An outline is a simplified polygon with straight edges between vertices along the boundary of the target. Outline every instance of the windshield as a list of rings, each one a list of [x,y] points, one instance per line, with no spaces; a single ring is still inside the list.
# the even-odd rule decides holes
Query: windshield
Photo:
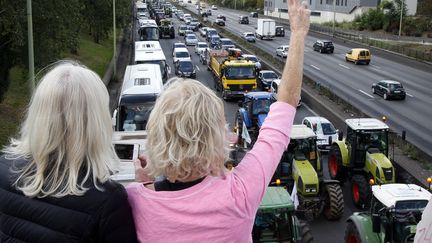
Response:
[[[245,59],[255,62],[258,62],[258,59],[254,56],[249,56]]]
[[[291,141],[288,147],[288,152],[297,160],[308,160],[312,162],[313,161],[317,159],[315,149],[316,147],[314,138],[307,138],[305,139],[295,139]]]
[[[222,40],[222,44],[225,45],[233,45],[233,43],[229,40]]]
[[[254,100],[252,109],[252,113],[256,115],[256,114],[263,113],[268,113],[269,111],[270,106],[272,102],[268,99],[257,99],[259,100]]]
[[[357,139],[357,149],[362,150],[367,150],[370,148],[374,148],[378,149],[381,153],[387,154],[388,144],[388,139],[387,132],[385,129],[384,131],[378,130],[368,130],[358,134]]]
[[[159,39],[159,29],[155,27],[141,27],[139,30],[140,40],[143,41],[158,41]]]
[[[227,79],[250,79],[255,78],[255,66],[238,66],[234,67],[227,67],[225,71],[225,75]]]
[[[414,238],[416,231],[416,226],[421,219],[422,213],[428,202],[427,200],[412,200],[408,201],[400,201],[396,202],[395,209],[393,213],[393,217],[394,221],[393,228],[394,235],[393,238],[395,243],[399,243],[414,242]]]
[[[208,47],[207,44],[198,44],[198,47],[201,48],[207,48]]]
[[[211,42],[216,43],[216,42],[220,42],[220,38],[216,36],[211,38]]]
[[[253,33],[249,33],[251,34],[246,34],[246,37],[255,37]]]
[[[322,131],[324,135],[331,135],[336,134],[336,130],[334,126],[332,125],[334,124],[328,123],[321,123],[321,125]]]
[[[187,26],[182,26],[179,28],[182,32],[183,31],[187,30]]]
[[[191,62],[180,62],[179,65],[179,69],[183,71],[190,72],[194,71],[193,70],[193,66]]]
[[[179,58],[185,58],[189,57],[189,53],[187,52],[176,52],[176,57]]]
[[[403,88],[401,84],[391,84],[390,83],[389,88],[392,92],[394,90]]]
[[[278,77],[275,73],[271,72],[267,72],[269,73],[263,73],[263,77],[266,79],[277,79]]]
[[[192,35],[189,35],[185,38],[190,39],[197,39],[196,36]]]
[[[326,47],[329,46],[333,46],[332,42],[324,42],[324,46]]]
[[[132,131],[145,130],[146,124],[152,109],[154,105],[154,102],[145,102],[147,103],[136,104],[132,104],[122,105],[120,108],[120,120],[119,125],[120,131]]]

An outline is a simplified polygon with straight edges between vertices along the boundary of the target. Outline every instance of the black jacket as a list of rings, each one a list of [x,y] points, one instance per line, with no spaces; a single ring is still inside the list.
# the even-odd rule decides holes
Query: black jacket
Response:
[[[19,191],[12,187],[12,175],[10,168],[13,162],[2,157],[0,159],[0,243],[40,242],[47,243],[53,242],[57,243],[78,242],[111,242],[122,243],[137,242],[134,223],[124,187],[115,182],[108,182],[102,185],[105,191],[101,192],[92,187],[82,196],[66,196],[62,198],[30,198],[25,196]]]

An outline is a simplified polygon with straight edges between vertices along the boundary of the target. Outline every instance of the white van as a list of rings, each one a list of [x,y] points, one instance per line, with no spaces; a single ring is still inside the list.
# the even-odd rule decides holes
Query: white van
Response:
[[[323,117],[316,116],[313,116],[309,117],[305,117],[301,123],[312,129],[317,136],[317,146],[322,150],[326,150],[324,151],[330,150],[332,140],[333,141],[337,141],[338,135],[338,131],[333,125],[330,121]]]
[[[160,43],[157,41],[136,41],[135,44],[135,53],[134,60],[135,64],[156,64],[160,66],[160,71],[162,74],[162,79],[164,83],[166,82],[169,77],[171,70],[169,66],[166,61],[166,58],[161,47]]]
[[[153,64],[139,64],[135,65],[130,65],[126,67],[121,92],[119,99],[118,105],[113,114],[112,120],[115,131],[121,131],[132,132],[145,130],[148,118],[156,100],[163,88],[162,77],[159,65]]]

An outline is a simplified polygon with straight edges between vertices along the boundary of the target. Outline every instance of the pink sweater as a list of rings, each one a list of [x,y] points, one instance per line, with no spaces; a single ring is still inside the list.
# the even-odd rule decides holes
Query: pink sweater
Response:
[[[227,173],[225,178],[208,176],[200,183],[186,189],[177,191],[155,191],[148,189],[139,183],[132,183],[127,188],[130,203],[133,212],[138,238],[141,243],[170,242],[183,242],[187,243],[204,242],[238,243],[247,242],[252,242],[251,234],[256,212],[260,204],[266,188],[270,181],[283,153],[289,142],[289,136],[296,110],[287,103],[277,102],[271,106],[270,112],[261,129],[258,139],[253,148],[233,171]]]

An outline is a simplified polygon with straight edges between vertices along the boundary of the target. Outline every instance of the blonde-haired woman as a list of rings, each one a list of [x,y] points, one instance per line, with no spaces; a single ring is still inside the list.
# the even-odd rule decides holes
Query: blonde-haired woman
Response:
[[[112,182],[109,178],[119,162],[111,143],[112,130],[109,109],[109,96],[105,86],[97,74],[83,66],[69,61],[63,61],[55,64],[43,77],[33,95],[24,121],[17,139],[12,139],[10,145],[2,149],[4,154],[0,159],[0,242],[137,242],[133,220],[125,189],[119,184]]]
[[[181,80],[171,83],[157,100],[148,122],[147,158],[140,157],[141,161],[137,161],[137,178],[145,183],[134,183],[127,187],[129,198],[137,228],[138,239],[144,242],[252,242],[252,227],[257,209],[281,157],[289,142],[289,137],[301,88],[304,52],[304,42],[309,26],[309,11],[306,4],[301,5],[295,0],[289,0],[289,10],[291,26],[290,48],[278,95],[278,101],[273,104],[253,148],[232,172],[225,171],[223,165],[228,153],[223,103],[212,91],[197,81],[189,80]],[[163,181],[152,182],[150,179],[159,176],[166,177]],[[145,169],[140,166],[146,163]]]

